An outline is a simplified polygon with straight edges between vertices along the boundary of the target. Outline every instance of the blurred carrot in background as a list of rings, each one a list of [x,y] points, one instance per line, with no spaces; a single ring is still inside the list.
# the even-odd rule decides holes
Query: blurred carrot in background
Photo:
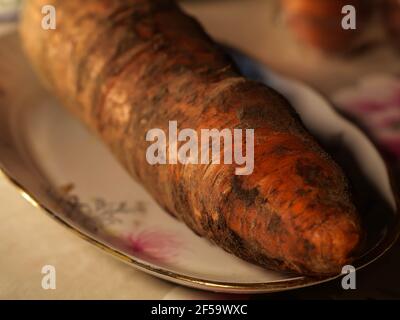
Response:
[[[370,0],[281,0],[282,9],[289,26],[298,39],[314,47],[330,53],[337,53],[348,52],[360,45],[360,36],[364,30],[372,9]],[[352,29],[346,30],[342,28],[342,19],[346,16],[342,12],[342,8],[347,5],[351,5],[355,7],[356,11],[356,29]]]
[[[386,27],[390,35],[392,36],[394,44],[398,46],[400,49],[400,0],[384,0],[383,11],[383,20],[386,24]]]

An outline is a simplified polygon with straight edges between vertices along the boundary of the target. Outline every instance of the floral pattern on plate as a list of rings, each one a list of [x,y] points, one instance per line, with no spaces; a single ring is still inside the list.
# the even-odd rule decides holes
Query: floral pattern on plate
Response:
[[[387,151],[400,160],[400,78],[395,76],[387,75],[373,75],[363,79],[354,86],[341,90],[335,94],[333,99],[341,110],[358,120],[371,134],[376,141]]]

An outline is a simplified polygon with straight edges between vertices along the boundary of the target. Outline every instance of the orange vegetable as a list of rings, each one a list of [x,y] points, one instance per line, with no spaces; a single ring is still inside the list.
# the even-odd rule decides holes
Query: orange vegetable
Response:
[[[298,39],[305,43],[329,53],[344,53],[349,52],[354,49],[360,44],[358,40],[365,27],[366,23],[371,11],[371,0],[281,0],[283,13],[289,26]],[[356,11],[356,29],[345,30],[342,26],[342,19],[346,16],[342,12],[342,8],[347,5],[351,5],[355,7]]]
[[[141,183],[165,210],[188,225],[193,231],[239,257],[268,268],[310,275],[321,275],[339,273],[343,265],[351,262],[361,236],[359,218],[348,191],[348,184],[341,169],[307,132],[285,98],[266,86],[243,78],[232,63],[207,35],[196,21],[183,13],[172,0],[91,0],[83,1],[29,0],[25,7],[21,24],[21,34],[26,51],[36,69],[49,88],[77,118],[84,122],[110,149],[130,174]],[[199,132],[204,128],[224,129],[255,128],[254,172],[250,175],[235,176],[235,166],[227,164],[197,165],[193,164],[151,165],[146,161],[146,132],[153,128],[160,128],[168,133],[168,122],[176,120],[181,128],[192,128]],[[45,30],[41,29],[42,5],[55,5],[57,12],[57,30]]]
[[[389,34],[392,38],[394,44],[400,48],[400,0],[383,0],[383,20],[385,24],[387,30]]]

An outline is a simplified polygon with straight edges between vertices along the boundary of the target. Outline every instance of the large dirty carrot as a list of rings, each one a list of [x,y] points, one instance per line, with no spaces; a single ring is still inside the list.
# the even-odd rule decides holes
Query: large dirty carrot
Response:
[[[347,181],[342,171],[305,130],[300,121],[284,98],[266,86],[243,78],[225,55],[205,33],[196,21],[183,13],[173,1],[165,0],[67,0],[27,0],[20,28],[25,49],[40,77],[73,114],[82,121],[104,141],[130,174],[141,183],[165,210],[188,225],[193,231],[241,258],[268,268],[310,275],[321,275],[338,273],[343,265],[351,261],[359,243],[361,230],[358,215],[349,195]],[[183,164],[151,165],[146,159],[146,151],[149,145],[145,134],[154,127],[168,131],[168,121],[177,121],[179,128],[192,128],[198,132],[205,128],[225,129],[254,128],[254,172],[248,175],[236,175],[234,164]],[[41,8],[45,5],[54,5],[57,15],[56,30],[43,30]]]

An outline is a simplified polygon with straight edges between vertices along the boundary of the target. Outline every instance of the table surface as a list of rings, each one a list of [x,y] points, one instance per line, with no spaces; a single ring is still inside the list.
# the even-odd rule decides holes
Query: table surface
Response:
[[[222,296],[184,288],[145,274],[105,254],[60,226],[38,209],[31,206],[6,179],[0,177],[0,261],[0,299],[134,299],[217,298]],[[249,0],[236,0],[234,1],[199,1],[184,3],[185,9],[200,19],[207,30],[212,36],[222,42],[242,49],[282,73],[305,81],[327,95],[367,74],[387,72],[400,72],[400,61],[396,52],[383,43],[367,54],[347,59],[325,56],[296,42],[285,28],[275,1]],[[400,298],[400,277],[395,276],[400,266],[398,251],[399,244],[380,261],[357,275],[358,290],[346,291],[342,290],[339,281],[312,288],[273,295],[279,298],[377,298],[381,297]],[[54,265],[57,272],[57,290],[44,290],[41,286],[42,277],[41,270],[44,265]],[[0,25],[0,33],[6,33],[10,26]],[[266,298],[272,295],[262,295],[255,298]]]

